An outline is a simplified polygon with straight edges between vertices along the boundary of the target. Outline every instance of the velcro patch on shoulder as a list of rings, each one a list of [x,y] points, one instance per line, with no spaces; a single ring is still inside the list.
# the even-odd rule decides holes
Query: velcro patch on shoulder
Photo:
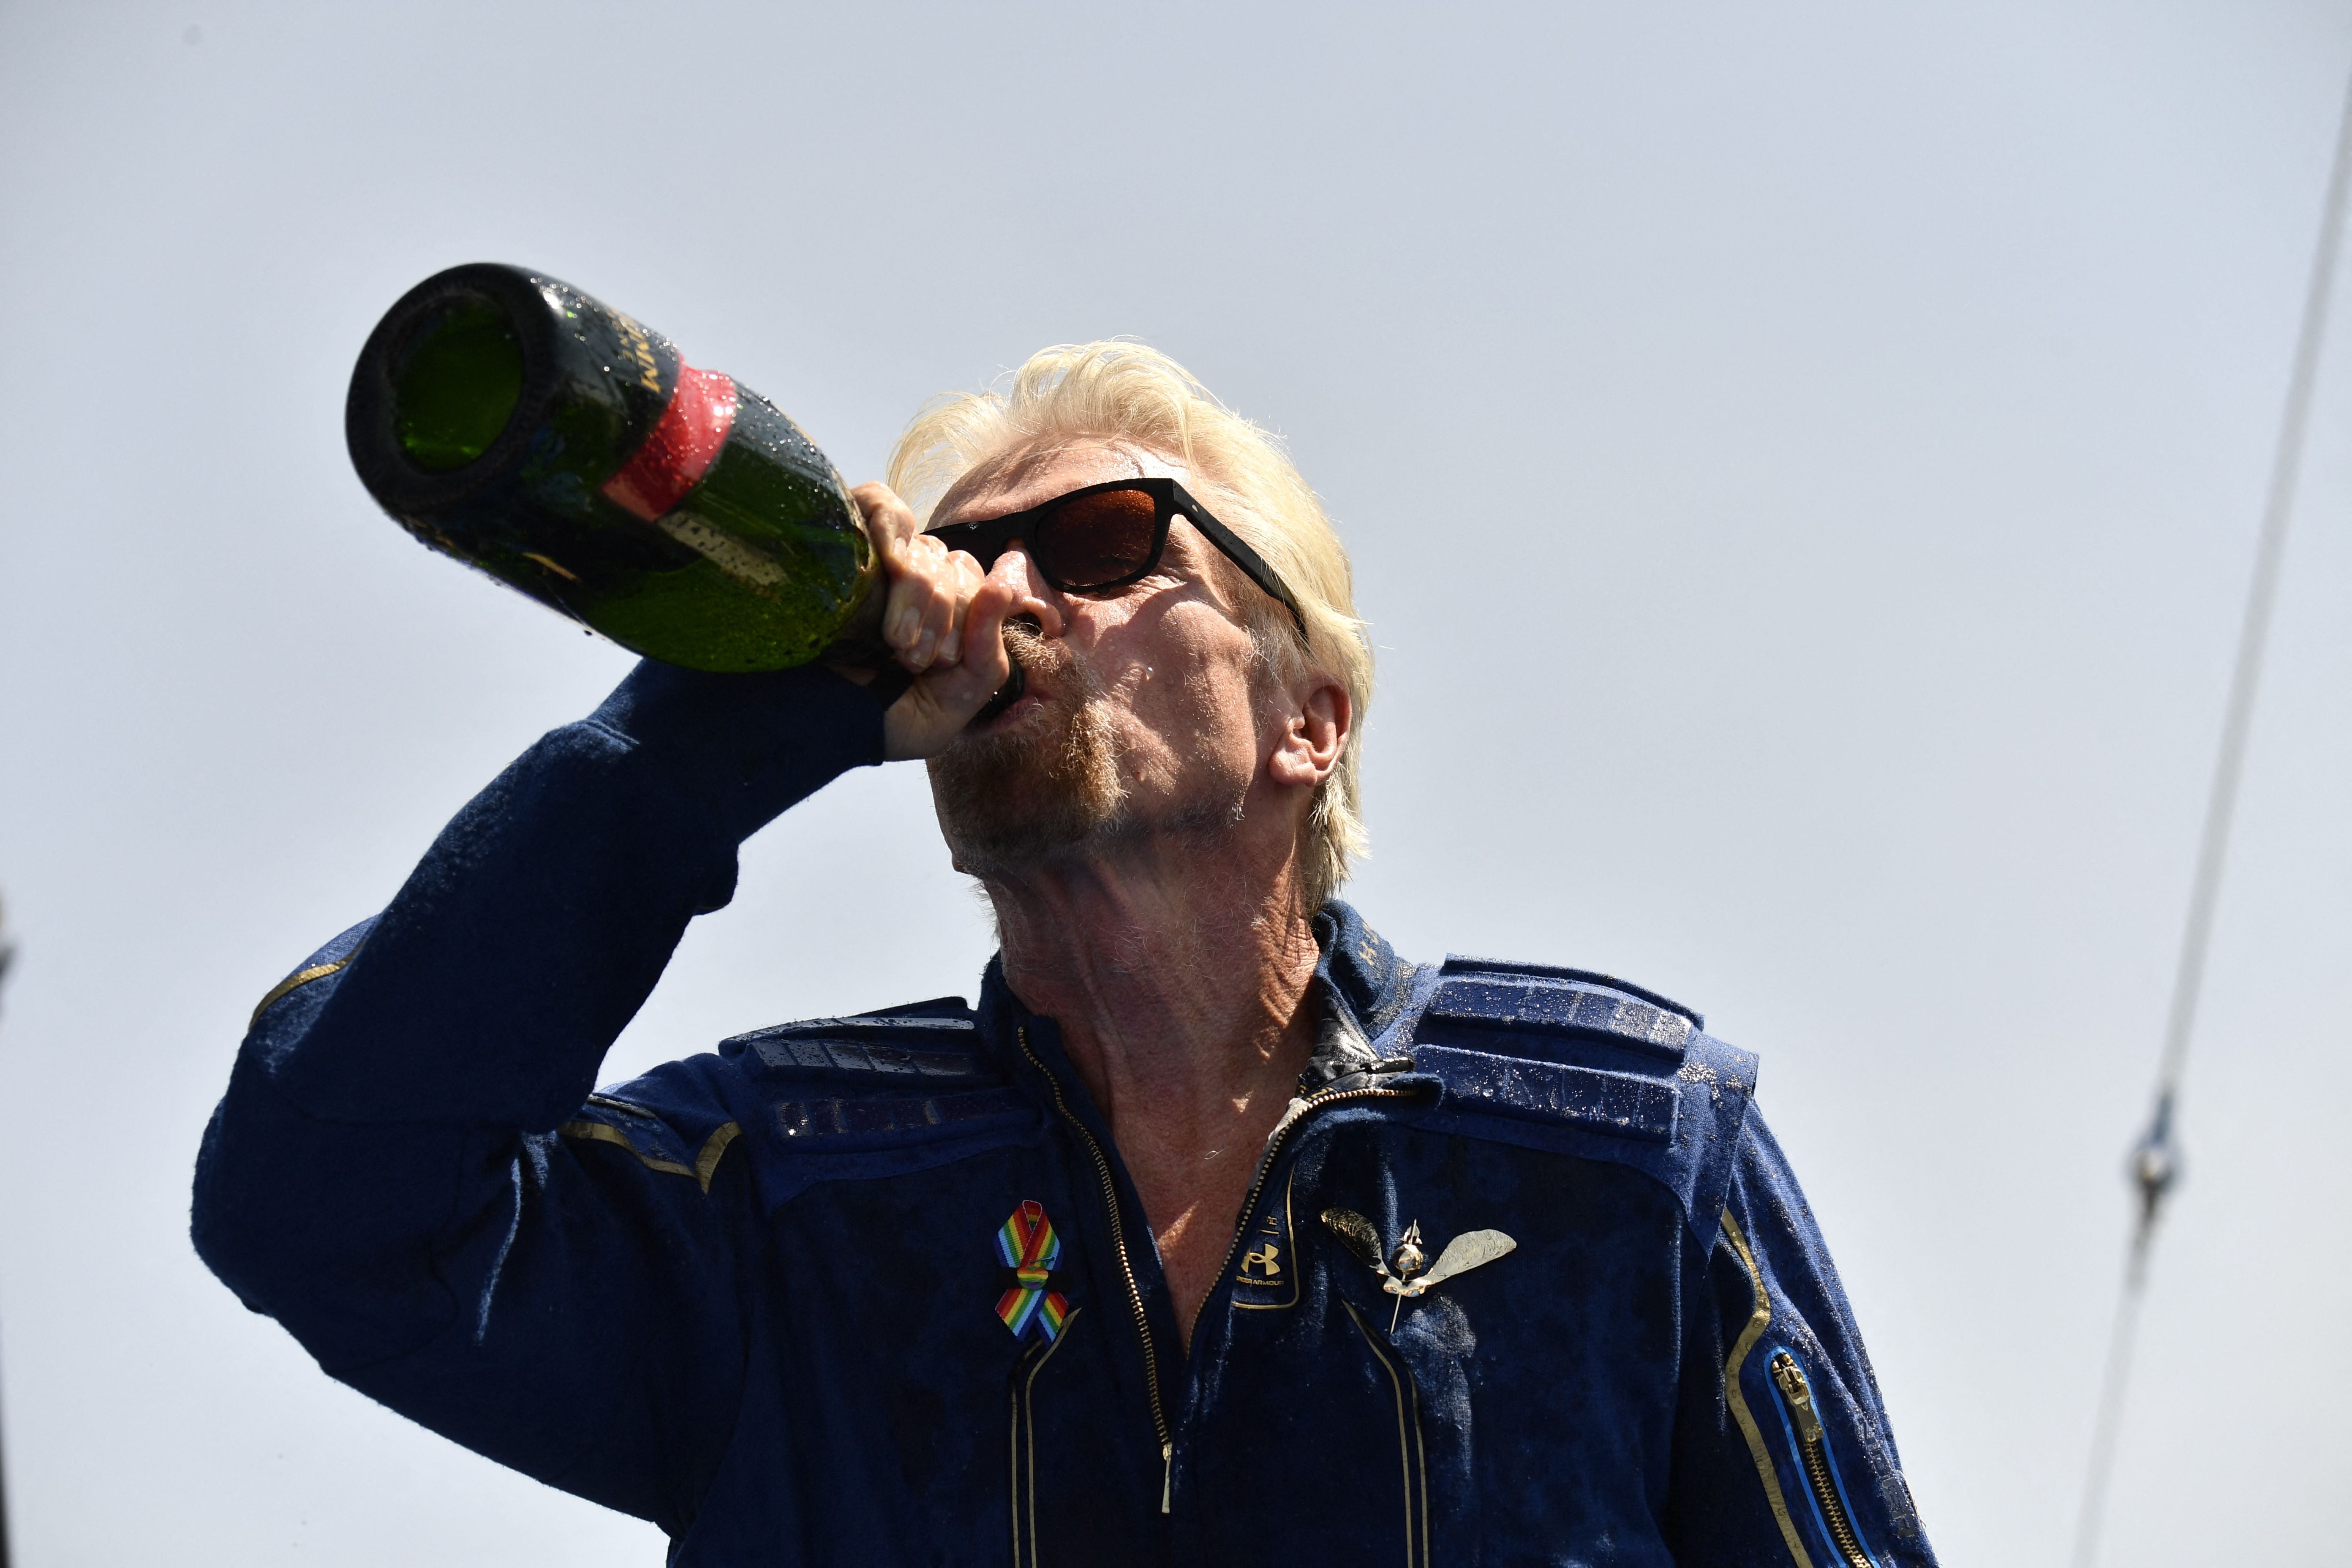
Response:
[[[1601,973],[1568,967],[1451,954],[1440,968],[1441,976],[1481,976],[1528,983],[1565,984],[1623,994],[1687,1020],[1694,1029],[1705,1029],[1705,1020],[1701,1014],[1645,987]]]
[[[1495,1112],[1533,1121],[1566,1123],[1603,1134],[1671,1144],[1678,1119],[1679,1096],[1673,1083],[1634,1074],[1495,1056],[1481,1052],[1424,1045],[1414,1052],[1415,1068],[1436,1076],[1451,1096],[1476,1102]]]
[[[1414,1036],[1419,1042],[1517,1058],[1532,1058],[1603,1071],[1670,1072],[1681,1065],[1689,1041],[1700,1032],[1698,1016],[1641,988],[1584,972],[1454,956],[1445,961],[1418,1021]]]
[[[922,1152],[1021,1136],[1038,1121],[1038,1114],[984,1048],[974,1017],[960,998],[944,998],[874,1014],[806,1020],[745,1034],[722,1042],[719,1054],[743,1074],[749,1093],[761,1102],[757,1120],[766,1146],[786,1158],[803,1180],[813,1171],[853,1175],[900,1169]]]
[[[722,1043],[719,1052],[761,1079],[820,1077],[839,1081],[842,1088],[901,1089],[950,1089],[1003,1081],[1003,1075],[983,1058],[976,1027],[969,1017],[871,1016],[802,1021],[739,1036]]]
[[[1480,976],[1442,978],[1423,1016],[1429,1019],[1508,1029],[1562,1034],[1597,1033],[1676,1058],[1694,1027],[1688,1016],[1633,998],[1586,985]]]
[[[1013,1089],[999,1088],[968,1092],[925,1095],[793,1099],[777,1102],[772,1112],[774,1132],[793,1143],[844,1149],[886,1145],[933,1138],[952,1138],[989,1131],[992,1127],[1014,1128],[1035,1121],[1034,1113]]]

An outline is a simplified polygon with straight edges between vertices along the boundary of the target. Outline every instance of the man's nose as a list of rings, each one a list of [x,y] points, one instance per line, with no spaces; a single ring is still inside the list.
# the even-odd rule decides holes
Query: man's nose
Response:
[[[1025,615],[1034,619],[1045,637],[1060,637],[1066,629],[1066,596],[1045,579],[1033,562],[1024,541],[1017,537],[1007,542],[990,572],[991,577],[1002,580],[1013,589],[1015,597],[1007,614],[1008,620]]]

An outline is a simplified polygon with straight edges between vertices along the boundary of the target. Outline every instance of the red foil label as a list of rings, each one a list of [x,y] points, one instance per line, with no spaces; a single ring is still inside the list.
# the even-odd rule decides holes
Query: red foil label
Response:
[[[623,468],[601,489],[607,499],[646,521],[653,521],[674,509],[703,477],[725,443],[740,406],[735,384],[725,374],[691,369],[680,360],[677,389],[652,432]]]

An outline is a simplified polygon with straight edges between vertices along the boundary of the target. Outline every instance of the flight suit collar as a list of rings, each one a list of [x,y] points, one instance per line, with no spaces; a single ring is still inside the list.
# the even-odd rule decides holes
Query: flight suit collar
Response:
[[[1318,1001],[1318,1046],[1308,1071],[1316,1078],[1301,1089],[1318,1088],[1349,1072],[1366,1070],[1381,1058],[1374,1043],[1388,1032],[1409,1003],[1420,967],[1400,957],[1349,904],[1334,899],[1312,918],[1319,955],[1310,985]],[[1101,1123],[1087,1096],[1067,1059],[1055,1021],[1030,1012],[1004,982],[1001,952],[992,956],[983,975],[977,1014],[981,1035],[1007,1073],[1018,1080],[1034,1080],[1040,1069],[1058,1080],[1086,1121]]]

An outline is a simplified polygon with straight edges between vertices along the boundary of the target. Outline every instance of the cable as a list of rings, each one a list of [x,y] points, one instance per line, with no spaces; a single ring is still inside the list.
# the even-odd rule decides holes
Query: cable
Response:
[[[2150,1123],[2132,1152],[2127,1169],[2140,1202],[2104,1374],[2074,1551],[2075,1568],[2094,1568],[2152,1242],[2164,1199],[2180,1175],[2172,1124],[2203,983],[2208,952],[2297,482],[2352,176],[2352,88],[2347,90],[2255,559],[2172,994]]]

